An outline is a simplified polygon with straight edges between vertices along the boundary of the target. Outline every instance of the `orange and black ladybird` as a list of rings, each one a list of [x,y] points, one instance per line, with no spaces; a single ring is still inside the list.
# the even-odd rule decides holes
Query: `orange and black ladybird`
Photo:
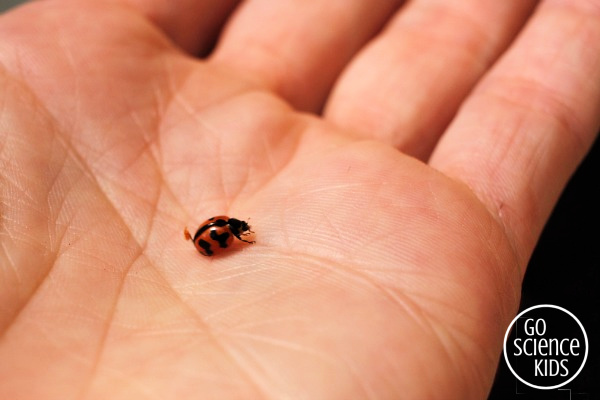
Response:
[[[213,254],[229,247],[233,241],[234,237],[241,241],[252,244],[256,242],[247,240],[241,237],[254,233],[251,229],[247,222],[226,216],[216,216],[209,219],[200,225],[193,238],[186,227],[184,230],[184,236],[186,240],[192,240],[198,252],[205,256],[212,256]]]

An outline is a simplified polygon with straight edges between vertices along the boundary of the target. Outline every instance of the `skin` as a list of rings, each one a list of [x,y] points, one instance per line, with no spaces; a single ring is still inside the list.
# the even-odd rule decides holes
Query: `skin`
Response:
[[[501,352],[503,335],[518,306],[521,282],[531,251],[564,185],[590,147],[600,124],[600,1],[415,0],[408,3],[349,0],[283,1],[163,0],[37,1],[0,16],[0,399],[350,399],[481,399],[489,392]],[[235,241],[230,253],[202,258],[181,231],[219,213],[251,221],[256,245]]]

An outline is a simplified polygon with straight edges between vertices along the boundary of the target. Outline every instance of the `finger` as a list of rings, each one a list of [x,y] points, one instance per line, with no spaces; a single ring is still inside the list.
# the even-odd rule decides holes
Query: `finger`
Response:
[[[390,1],[368,2],[360,0],[329,0],[302,2],[287,0],[274,1],[266,0],[253,0],[245,3],[226,30],[217,48],[214,61],[226,64],[242,74],[259,87],[276,92],[298,108],[305,110],[319,110],[333,82],[342,68],[353,55],[382,25],[400,1]]]
[[[504,226],[524,264],[528,258],[548,216],[568,178],[590,147],[600,122],[600,1],[576,2],[569,0],[549,0],[543,3],[520,38],[469,99],[434,152],[430,161],[431,165],[470,186]]]
[[[176,1],[166,0],[101,0],[108,4],[119,4],[131,7],[144,15],[161,29],[176,44],[190,53],[203,55],[211,49],[224,22],[240,0],[180,0]],[[96,0],[88,0],[96,4],[100,3]]]
[[[365,137],[384,141],[416,157],[427,158],[437,140],[456,111],[460,103],[478,79],[505,48],[529,15],[536,1],[463,0],[450,2],[442,0],[422,0],[413,2],[394,19],[390,25],[350,66],[337,85],[326,107],[326,117],[342,127],[357,131]]]

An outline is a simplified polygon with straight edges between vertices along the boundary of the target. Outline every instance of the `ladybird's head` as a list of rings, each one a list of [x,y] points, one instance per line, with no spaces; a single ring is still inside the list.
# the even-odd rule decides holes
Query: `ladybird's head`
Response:
[[[242,232],[247,232],[247,231],[251,232],[251,228],[249,224],[245,221],[239,221],[241,222],[241,226],[240,228]]]
[[[251,229],[247,222],[233,218],[228,219],[228,224],[232,230],[236,233],[240,234],[249,231],[251,231]]]

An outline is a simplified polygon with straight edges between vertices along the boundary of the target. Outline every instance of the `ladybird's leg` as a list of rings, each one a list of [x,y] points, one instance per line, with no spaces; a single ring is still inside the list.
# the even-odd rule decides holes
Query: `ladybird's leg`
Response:
[[[242,238],[241,235],[240,236],[236,236],[239,240],[247,243],[253,244],[257,241],[249,241]]]
[[[237,235],[235,235],[238,240],[248,243],[253,244],[257,241],[249,241],[242,238],[241,236],[247,236],[253,234],[254,232],[250,230],[249,230]]]
[[[184,229],[184,238],[187,240],[191,240],[192,238],[192,237],[187,228],[186,226]]]

